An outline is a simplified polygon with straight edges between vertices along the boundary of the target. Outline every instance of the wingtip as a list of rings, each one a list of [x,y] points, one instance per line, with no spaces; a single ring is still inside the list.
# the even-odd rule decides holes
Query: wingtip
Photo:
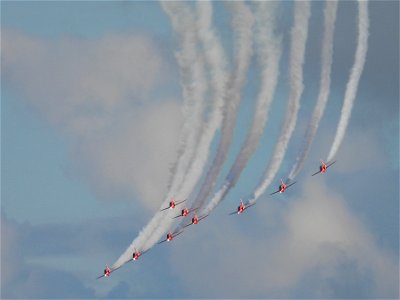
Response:
[[[185,231],[182,229],[176,233],[173,234],[174,238],[175,237],[179,235]]]

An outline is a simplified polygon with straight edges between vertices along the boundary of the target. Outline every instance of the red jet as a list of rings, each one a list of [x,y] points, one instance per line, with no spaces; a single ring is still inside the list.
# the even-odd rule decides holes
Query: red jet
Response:
[[[103,277],[108,277],[112,274],[111,273],[117,270],[121,267],[122,267],[122,265],[116,268],[110,269],[112,268],[109,268],[106,264],[106,268],[104,270],[103,275],[102,275],[96,278],[99,279]]]
[[[109,277],[112,271],[106,264],[106,268],[104,270],[104,274],[96,278],[99,279],[103,277]]]
[[[196,224],[197,224],[202,220],[208,216],[208,215],[203,216],[199,218],[198,218],[196,214],[194,214],[196,215],[192,218],[191,223],[188,224],[184,226],[184,228],[191,225]]]
[[[316,175],[320,173],[325,173],[329,167],[335,163],[337,161],[333,161],[332,163],[327,164],[325,163],[321,160],[320,159],[321,163],[321,164],[319,168],[319,171],[313,174],[312,175],[312,176]]]
[[[281,180],[281,184],[279,185],[279,189],[276,191],[270,194],[271,195],[278,193],[284,193],[286,190],[288,188],[296,183],[297,182],[294,182],[288,185],[284,183],[282,179]]]
[[[159,244],[163,243],[164,242],[168,242],[172,240],[173,240],[173,238],[177,236],[183,232],[183,230],[180,231],[176,233],[171,233],[170,231],[167,235],[166,239],[163,240],[158,243]]]
[[[133,261],[134,260],[138,260],[141,255],[142,255],[140,251],[135,250],[135,251],[132,256]]]
[[[134,253],[132,255],[132,260],[136,261],[137,260],[138,260],[141,255],[145,254],[148,250],[142,252],[138,251],[135,249]]]
[[[189,209],[185,207],[185,208],[181,210],[181,214],[174,217],[174,219],[180,217],[185,217],[189,215],[189,213],[190,213],[198,209],[199,208],[194,208],[189,210]]]
[[[243,203],[242,199],[240,200],[240,204],[237,208],[237,211],[235,211],[231,213],[230,214],[230,215],[239,214],[243,213],[245,210],[254,205],[255,205],[255,203],[247,205]]]
[[[163,209],[160,210],[163,211],[169,209],[173,209],[178,205],[186,201],[186,199],[177,203],[174,200],[173,198],[169,203],[169,206]]]

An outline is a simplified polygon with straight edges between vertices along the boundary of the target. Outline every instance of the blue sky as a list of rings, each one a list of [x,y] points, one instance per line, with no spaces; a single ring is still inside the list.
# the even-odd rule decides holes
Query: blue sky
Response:
[[[167,190],[170,166],[174,162],[182,119],[182,99],[181,80],[174,54],[180,49],[170,21],[158,2],[18,2],[2,1],[1,5],[2,65],[1,115],[2,141],[1,209],[2,239],[1,288],[2,298],[203,298],[394,298],[398,297],[399,245],[399,5],[397,1],[370,2],[370,33],[367,58],[348,130],[337,156],[338,161],[326,176],[309,178],[329,149],[336,129],[349,72],[354,60],[357,11],[356,2],[339,3],[335,34],[331,92],[326,110],[309,157],[291,192],[277,197],[263,196],[255,207],[239,218],[229,218],[226,214],[236,207],[239,198],[250,194],[256,186],[273,150],[284,114],[288,92],[288,57],[292,19],[292,2],[284,2],[279,11],[279,29],[284,35],[280,82],[261,142],[237,184],[204,224],[181,236],[171,245],[156,246],[136,264],[127,264],[106,280],[93,280],[101,273],[105,263],[111,264],[127,247],[158,209]],[[304,69],[304,89],[298,123],[276,181],[287,175],[295,158],[319,89],[320,57],[324,2],[313,2]],[[236,124],[234,140],[220,177],[221,183],[239,151],[249,125],[259,81],[259,68],[254,58],[250,67]],[[213,22],[230,62],[233,53],[229,14],[222,2],[214,2]]]

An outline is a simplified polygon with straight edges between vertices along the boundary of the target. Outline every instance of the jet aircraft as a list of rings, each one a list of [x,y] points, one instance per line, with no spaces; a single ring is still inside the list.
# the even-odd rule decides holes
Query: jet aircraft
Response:
[[[197,208],[189,209],[185,207],[185,208],[181,210],[181,214],[174,217],[173,217],[174,219],[180,217],[185,217],[187,216],[192,212],[198,209],[198,206]]]
[[[279,185],[279,189],[276,191],[270,194],[271,195],[273,195],[277,193],[284,193],[286,190],[288,188],[296,183],[297,182],[289,183],[291,184],[284,183],[284,182],[281,178],[281,184]]]
[[[187,199],[184,200],[176,203],[174,199],[171,199],[170,203],[169,201],[169,206],[165,208],[161,209],[161,211],[162,211],[169,209],[173,209],[178,205],[186,201]]]
[[[183,230],[178,231],[176,234],[175,232],[173,233],[171,232],[167,233],[166,239],[163,240],[157,243],[160,244],[166,242],[168,242],[172,240],[177,236],[182,233],[183,233]]]
[[[188,224],[184,226],[184,228],[194,224],[197,224],[202,220],[208,216],[209,215],[205,215],[199,218],[195,213],[195,216],[192,218],[191,223]]]
[[[321,160],[321,164],[319,168],[319,171],[313,174],[312,175],[312,176],[316,175],[320,173],[325,173],[329,167],[333,165],[336,161],[334,161],[328,164],[324,163],[321,159],[320,162]]]
[[[240,201],[239,207],[238,205],[237,210],[231,213],[230,214],[230,215],[239,214],[243,213],[245,210],[254,205],[255,205],[255,203],[247,205],[243,203],[242,198]]]

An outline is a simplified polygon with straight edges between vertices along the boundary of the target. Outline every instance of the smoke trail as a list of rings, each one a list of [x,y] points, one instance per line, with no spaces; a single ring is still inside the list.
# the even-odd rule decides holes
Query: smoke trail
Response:
[[[310,3],[307,1],[296,1],[294,9],[294,24],[291,31],[290,67],[290,84],[291,88],[287,106],[287,110],[284,122],[279,139],[275,147],[273,155],[266,170],[262,180],[258,186],[249,202],[254,203],[265,191],[271,182],[278,170],[283,159],[290,138],[294,130],[296,124],[298,111],[300,104],[300,99],[303,89],[303,68],[305,48],[308,31],[308,23],[310,15]]]
[[[335,138],[328,156],[328,161],[332,160],[336,154],[339,147],[342,141],[347,128],[348,122],[351,115],[352,109],[358,86],[365,62],[368,45],[369,25],[368,6],[368,2],[359,0],[358,3],[359,10],[358,11],[358,41],[355,56],[355,61],[346,87],[345,96],[340,118],[337,129]]]
[[[184,184],[180,186],[177,192],[178,197],[186,197],[191,193],[201,176],[209,155],[210,146],[217,129],[221,126],[222,120],[222,112],[229,101],[225,95],[226,91],[227,74],[226,69],[227,67],[226,56],[218,38],[212,27],[212,9],[211,2],[207,1],[199,1],[196,6],[198,11],[197,30],[198,38],[202,44],[207,67],[210,72],[212,96],[215,100],[211,109],[210,117],[200,138],[195,156],[185,177]],[[167,217],[158,227],[146,243],[146,248],[153,246],[166,232],[171,227],[173,220]]]
[[[274,29],[276,13],[278,2],[256,2],[256,30],[255,38],[259,62],[262,67],[261,75],[260,88],[255,108],[253,121],[246,138],[237,157],[226,178],[223,186],[214,196],[210,202],[204,210],[203,214],[207,214],[218,205],[229,191],[236,183],[242,171],[250,158],[256,149],[265,127],[268,117],[268,112],[272,102],[279,74],[279,64],[281,53],[281,37],[277,38],[274,34]]]
[[[226,97],[229,102],[225,107],[223,114],[224,118],[223,120],[220,140],[216,155],[206,175],[205,180],[192,206],[193,207],[201,207],[213,189],[222,166],[224,162],[233,137],[233,133],[236,117],[236,113],[241,99],[240,92],[245,82],[247,70],[249,66],[252,53],[252,35],[253,15],[247,6],[242,2],[228,2],[232,11],[232,27],[236,36],[234,46],[237,50],[235,54],[235,69],[230,79],[228,84]]]
[[[181,3],[171,2],[162,2],[163,8],[170,18],[175,32],[181,36],[182,51],[176,53],[176,58],[180,68],[183,88],[184,108],[183,106],[184,122],[182,132],[183,137],[181,141],[178,153],[178,159],[172,173],[172,180],[169,186],[170,196],[174,196],[175,192],[182,183],[185,175],[194,156],[202,129],[203,118],[202,114],[205,106],[204,96],[207,90],[207,84],[205,76],[203,57],[198,54],[197,47],[196,29],[193,15],[187,6]]]
[[[318,128],[319,124],[324,112],[330,91],[330,87],[331,77],[330,78],[333,52],[333,42],[335,19],[336,21],[337,4],[337,0],[327,0],[324,12],[324,35],[322,43],[322,53],[321,58],[322,64],[319,96],[303,141],[303,146],[289,175],[289,180],[291,180],[297,176],[303,165],[305,160],[307,157],[312,143]]]
[[[192,160],[183,185],[178,188],[180,194],[187,196],[194,188],[201,176],[209,154],[210,146],[217,129],[221,126],[222,120],[222,111],[226,102],[225,94],[227,83],[227,66],[226,55],[212,26],[212,6],[210,1],[198,1],[196,5],[198,14],[197,25],[197,35],[202,46],[205,59],[210,75],[210,83],[212,94],[214,101],[210,112],[210,116],[207,122],[200,138],[194,159]]]
[[[182,2],[177,5],[173,2],[161,2],[165,11],[170,17],[174,29],[180,36],[181,50],[176,56],[181,72],[183,78],[184,114],[184,124],[181,138],[180,139],[180,150],[177,163],[174,168],[175,174],[170,186],[168,195],[161,207],[162,208],[167,206],[171,196],[175,193],[176,186],[183,180],[183,176],[194,154],[194,150],[198,139],[197,137],[201,128],[203,106],[203,99],[206,88],[204,69],[201,59],[197,52],[194,18],[190,10]],[[147,250],[144,246],[146,242],[166,216],[169,211],[161,211],[156,213],[150,221],[141,231],[131,244],[112,266],[112,269],[118,268],[128,261],[129,261],[136,248],[140,251]]]

